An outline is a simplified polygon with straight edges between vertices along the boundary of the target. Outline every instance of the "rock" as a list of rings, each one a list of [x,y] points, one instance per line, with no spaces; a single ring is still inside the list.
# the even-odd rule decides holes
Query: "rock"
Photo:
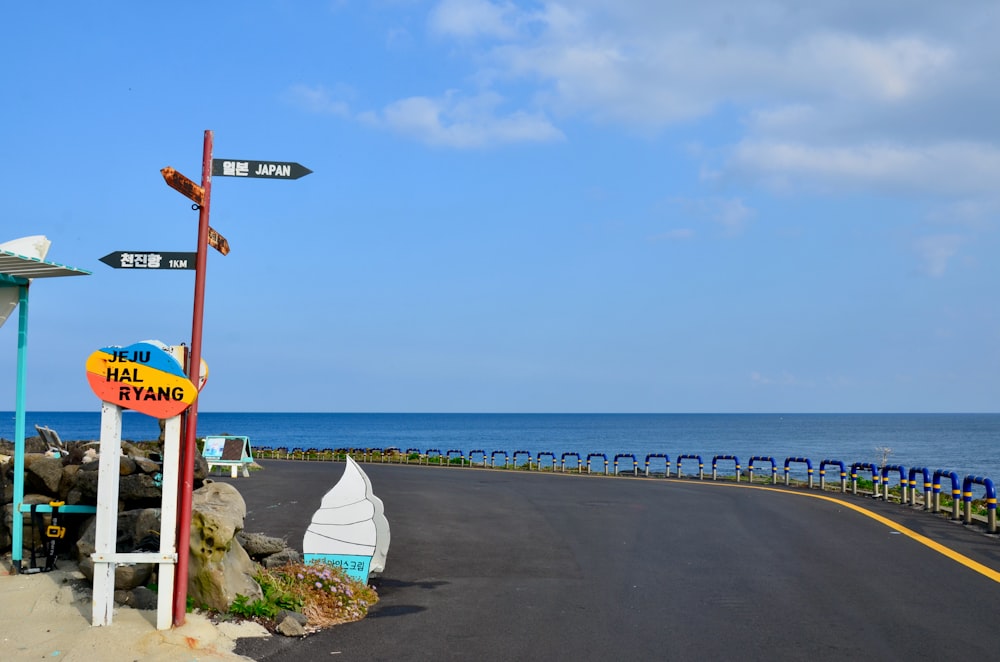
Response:
[[[195,604],[226,612],[237,595],[246,596],[249,602],[262,598],[262,590],[254,578],[256,566],[236,538],[238,531],[242,530],[246,513],[246,504],[236,488],[229,484],[211,482],[193,492],[189,563],[188,594]]]
[[[62,476],[59,487],[58,492],[60,500],[67,501],[69,493],[75,486],[76,476],[79,472],[81,466],[69,464],[63,467],[62,472]]]
[[[294,563],[300,563],[302,560],[302,555],[297,551],[289,548],[277,553],[266,557],[262,559],[261,564],[268,569]]]
[[[25,455],[26,479],[32,482],[39,490],[54,494],[58,493],[63,471],[63,464],[61,459],[42,455],[32,455],[32,461],[28,461],[29,456]]]
[[[157,608],[158,600],[158,594],[145,586],[141,586],[136,588],[132,591],[133,607],[137,609],[146,610],[153,610]]]
[[[159,531],[159,509],[139,509],[119,513],[116,535],[116,552],[125,553],[134,551],[139,540],[151,530]],[[79,560],[79,569],[89,581],[93,581],[94,563],[91,556],[95,551],[96,529],[96,517],[91,517],[76,544],[76,549]],[[145,584],[152,575],[154,564],[116,565],[115,572],[115,589],[130,590]]]
[[[306,634],[304,627],[293,617],[289,615],[280,622],[275,628],[278,633],[288,637],[304,637]]]
[[[132,590],[114,590],[114,600],[116,604],[143,610],[153,610],[157,608],[158,598],[155,592],[143,586],[139,586]]]
[[[136,473],[136,462],[131,457],[121,456],[119,459],[119,476],[127,476]]]
[[[146,474],[153,474],[161,472],[161,465],[153,460],[143,457],[133,457],[132,459],[137,469]]]
[[[252,558],[259,559],[281,552],[286,549],[287,545],[284,539],[275,537],[267,536],[261,533],[248,533],[241,531],[237,534],[237,538],[243,547]]]

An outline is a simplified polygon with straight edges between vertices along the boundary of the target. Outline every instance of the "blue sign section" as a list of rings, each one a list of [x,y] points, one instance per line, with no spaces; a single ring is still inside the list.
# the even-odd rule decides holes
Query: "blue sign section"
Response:
[[[307,564],[317,561],[341,568],[347,576],[367,584],[369,574],[371,558],[370,556],[354,555],[328,554],[314,554],[306,553],[303,558]]]

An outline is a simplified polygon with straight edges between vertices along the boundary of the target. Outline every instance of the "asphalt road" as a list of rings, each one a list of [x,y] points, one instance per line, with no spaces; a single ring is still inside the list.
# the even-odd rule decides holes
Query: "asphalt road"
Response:
[[[817,490],[756,489],[698,480],[632,479],[397,465],[363,464],[392,528],[385,575],[374,582],[382,599],[366,619],[300,639],[241,640],[236,652],[262,662],[285,660],[709,660],[996,659],[1000,653],[1000,583],[844,504],[861,505],[994,570],[1000,569],[1000,541],[979,530],[905,507],[847,495],[841,503],[805,496]],[[248,503],[247,530],[285,537],[297,549],[321,497],[340,479],[343,463],[263,460],[264,471],[233,480]]]

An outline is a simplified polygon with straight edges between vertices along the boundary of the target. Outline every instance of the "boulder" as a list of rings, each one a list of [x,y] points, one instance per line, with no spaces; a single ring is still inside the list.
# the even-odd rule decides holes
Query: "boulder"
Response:
[[[125,553],[136,551],[137,544],[152,532],[159,532],[160,513],[158,509],[150,508],[119,512],[116,536],[116,552]],[[94,563],[91,556],[95,551],[96,529],[96,517],[91,517],[76,543],[76,549],[79,560],[79,569],[89,581],[93,581]],[[115,572],[115,589],[127,591],[145,584],[151,576],[154,568],[153,564],[116,565]]]
[[[254,578],[256,571],[255,564],[236,538],[237,533],[243,528],[247,505],[236,488],[227,483],[206,482],[204,486],[193,492],[188,581],[188,594],[195,604],[226,612],[238,595],[244,595],[251,602],[263,597],[262,590]]]
[[[39,492],[58,493],[60,483],[62,479],[63,463],[60,458],[50,457],[34,454],[25,456],[26,479],[31,486],[37,487]]]
[[[287,545],[284,539],[275,537],[268,536],[262,533],[248,533],[244,531],[240,531],[236,538],[251,557],[257,560],[279,553],[286,549]]]

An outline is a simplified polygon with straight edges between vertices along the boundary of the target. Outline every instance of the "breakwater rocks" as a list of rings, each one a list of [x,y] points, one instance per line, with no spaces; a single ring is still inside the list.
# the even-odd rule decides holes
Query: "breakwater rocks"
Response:
[[[298,552],[287,547],[283,540],[243,531],[245,504],[234,486],[210,481],[207,462],[199,453],[195,458],[195,491],[192,507],[190,595],[199,603],[224,611],[237,592],[247,594],[257,564],[269,567],[302,560]],[[24,471],[24,504],[60,503],[77,506],[96,506],[99,480],[98,442],[62,442],[57,450],[37,436],[25,440]],[[155,442],[122,442],[119,468],[117,552],[159,551],[162,466],[160,446]],[[43,557],[52,515],[23,513],[17,518],[14,511],[14,443],[0,439],[0,490],[4,515],[0,524],[0,553],[12,551],[12,521],[22,524],[23,563],[30,568],[35,557]],[[56,543],[57,555],[77,561],[86,578],[92,579],[96,516],[88,513],[61,513],[58,523],[66,532]],[[145,586],[156,581],[155,564],[130,564],[116,567],[116,600],[122,604],[151,608],[155,607],[155,600]]]

